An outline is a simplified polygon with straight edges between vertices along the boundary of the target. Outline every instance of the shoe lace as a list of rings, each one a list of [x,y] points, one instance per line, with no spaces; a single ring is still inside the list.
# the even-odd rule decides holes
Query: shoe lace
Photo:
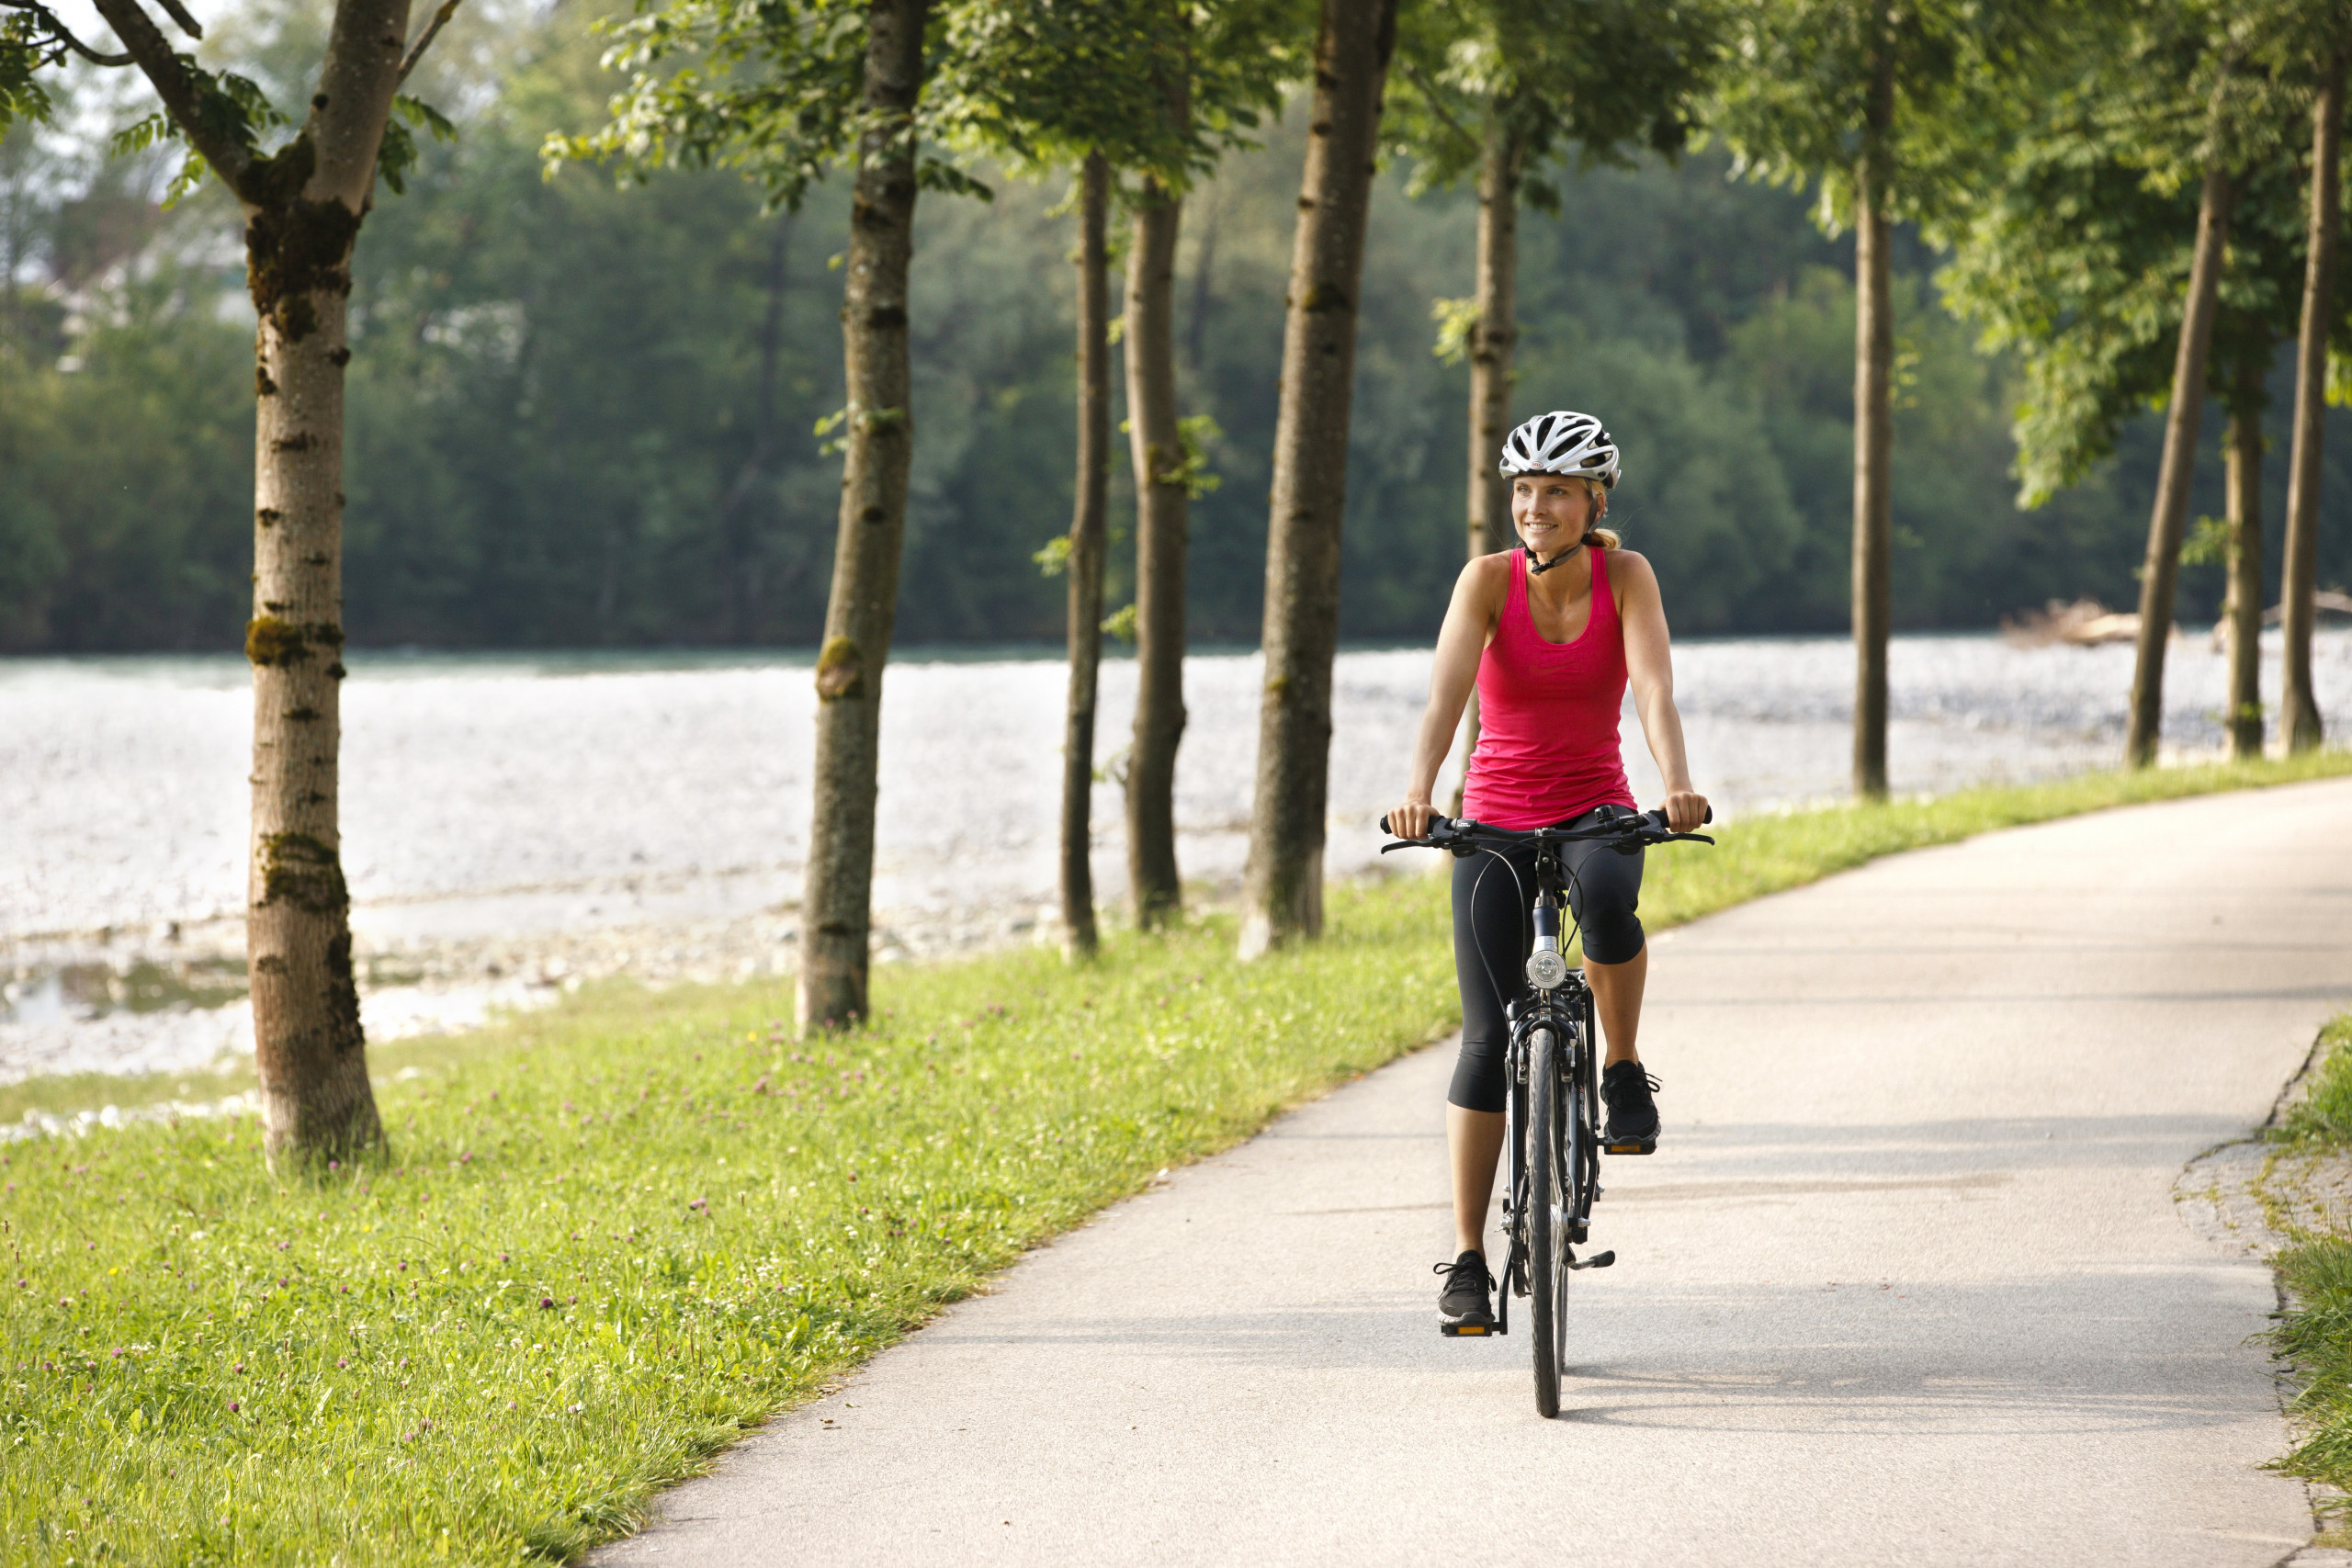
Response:
[[[1613,1066],[1604,1077],[1603,1092],[1611,1098],[1631,1093],[1636,1080],[1644,1091],[1654,1094],[1662,1088],[1662,1083],[1637,1062],[1633,1073],[1625,1073]]]
[[[1466,1258],[1450,1262],[1441,1262],[1432,1266],[1432,1273],[1450,1276],[1452,1284],[1476,1284],[1480,1290],[1492,1291],[1494,1279],[1482,1255],[1473,1254]]]

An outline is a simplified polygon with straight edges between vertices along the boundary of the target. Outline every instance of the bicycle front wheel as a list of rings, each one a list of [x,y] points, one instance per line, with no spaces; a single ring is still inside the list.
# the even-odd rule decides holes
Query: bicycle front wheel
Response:
[[[1528,1063],[1529,1113],[1527,1120],[1529,1272],[1536,1404],[1544,1418],[1557,1416],[1565,1350],[1566,1283],[1568,1275],[1570,1209],[1566,1191],[1574,1179],[1563,1157],[1567,1149],[1564,1119],[1570,1110],[1565,1099],[1561,1044],[1554,1029],[1540,1026],[1532,1032]]]

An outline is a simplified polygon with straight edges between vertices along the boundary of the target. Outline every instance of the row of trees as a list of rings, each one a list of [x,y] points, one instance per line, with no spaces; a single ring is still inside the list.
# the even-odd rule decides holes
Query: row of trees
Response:
[[[2148,761],[2162,660],[2232,197],[2274,166],[2294,115],[2315,128],[2300,397],[2315,409],[2331,331],[2341,17],[2318,2],[2067,13],[1981,0],[1684,0],[1638,6],[1591,0],[1324,0],[1311,19],[1282,0],[794,0],[751,10],[710,0],[668,0],[616,26],[612,62],[632,74],[605,128],[550,139],[549,159],[609,161],[632,179],[667,164],[736,167],[787,209],[835,166],[853,171],[842,307],[845,400],[830,424],[844,454],[833,571],[819,660],[815,822],[801,920],[802,1027],[842,1027],[865,1014],[879,704],[894,629],[913,444],[910,270],[919,194],[980,195],[976,163],[1076,173],[1079,366],[1076,507],[1068,544],[1070,656],[1063,888],[1074,949],[1095,940],[1085,851],[1110,452],[1109,277],[1113,210],[1128,227],[1125,351],[1136,520],[1136,619],[1141,688],[1128,783],[1130,880],[1140,923],[1158,924],[1180,907],[1170,796],[1182,714],[1187,506],[1202,479],[1197,438],[1180,412],[1171,301],[1173,262],[1186,192],[1295,86],[1309,117],[1285,316],[1268,521],[1261,743],[1241,942],[1244,957],[1317,931],[1351,401],[1372,176],[1383,149],[1408,154],[1430,181],[1476,177],[1479,201],[1476,291],[1447,314],[1472,367],[1466,525],[1473,554],[1505,537],[1491,455],[1507,417],[1519,204],[1553,202],[1552,168],[1679,149],[1704,127],[1766,177],[1820,188],[1823,223],[1856,232],[1853,618],[1858,651],[1854,780],[1864,796],[1884,793],[1894,353],[1892,224],[1905,218],[1973,258],[1973,304],[2036,365],[2080,364],[2098,320],[2080,300],[2037,319],[2001,307],[2018,236],[1980,196],[2036,176],[2020,81],[2052,91],[2110,133],[2127,197],[2157,203],[2202,173],[2152,538],[2132,756]],[[412,131],[447,123],[398,90],[457,3],[413,32],[404,0],[338,0],[308,112],[297,126],[254,84],[179,53],[138,0],[96,0],[119,48],[75,37],[45,7],[12,3],[0,39],[0,113],[44,116],[43,74],[71,56],[141,70],[163,105],[128,141],[184,140],[190,179],[217,175],[244,212],[248,281],[258,315],[254,612],[245,639],[256,692],[251,960],[269,1149],[313,1161],[367,1152],[383,1137],[366,1086],[334,809],[345,308],[354,248],[379,178],[395,188],[416,157]],[[2092,453],[2140,390],[2118,354],[2067,437]],[[2289,511],[2315,491],[2318,420],[2301,421]],[[2165,141],[2166,94],[2201,89],[2197,134]],[[2310,533],[2290,526],[2289,601]],[[2152,254],[2136,280],[2143,308],[2165,265]],[[187,36],[199,31],[178,0],[156,0]]]

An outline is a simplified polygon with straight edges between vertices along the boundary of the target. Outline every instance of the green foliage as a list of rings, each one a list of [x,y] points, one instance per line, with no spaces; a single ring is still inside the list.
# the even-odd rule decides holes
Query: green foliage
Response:
[[[1056,535],[1032,555],[1032,560],[1038,566],[1041,575],[1046,578],[1059,577],[1066,573],[1072,551],[1070,537],[1068,534]]]
[[[2144,411],[2167,404],[2198,220],[2199,186],[2188,173],[2206,147],[2205,121],[2179,110],[2204,83],[2210,98],[2218,45],[2125,34],[2071,77],[2051,82],[2041,124],[2017,140],[1997,179],[1979,194],[1966,220],[1953,225],[1956,256],[1940,279],[1951,308],[1979,324],[1986,348],[2018,353],[2027,387],[2014,424],[2022,503],[2038,506],[2112,454],[2122,429]],[[2268,367],[2276,344],[2298,329],[2304,261],[2307,174],[2298,171],[2292,131],[2308,128],[2309,100],[2272,92],[2232,100],[2232,145],[2259,159],[2235,177],[2230,238],[2207,383],[2213,394],[2234,401],[2243,366]],[[2332,330],[2352,347],[2352,321],[2341,312]]]
[[[1451,367],[1464,363],[1480,317],[1475,297],[1438,298],[1432,301],[1431,317],[1438,329],[1431,352],[1440,361]]]
[[[1400,13],[1398,46],[1381,124],[1383,141],[1412,162],[1412,192],[1451,184],[1476,171],[1490,138],[1510,146],[1528,201],[1544,210],[1555,209],[1560,194],[1544,172],[1550,161],[1571,152],[1586,163],[1625,164],[1636,152],[1678,155],[1691,136],[1699,96],[1709,88],[1722,47],[1726,6],[1714,0],[1416,0]]]
[[[758,196],[730,173],[662,172],[626,194],[576,168],[544,180],[537,153],[547,126],[588,124],[610,90],[593,40],[564,12],[526,27],[486,12],[427,60],[418,96],[464,109],[459,143],[420,137],[404,198],[379,204],[355,265],[346,468],[346,616],[356,647],[814,643],[821,626],[839,483],[810,427],[844,403],[838,360],[840,188],[813,187],[798,218],[762,217]],[[1564,212],[1523,217],[1517,418],[1580,398],[1602,411],[1628,446],[1613,516],[1657,566],[1678,632],[1844,631],[1850,537],[1852,331],[1844,249],[1819,235],[1800,196],[1725,175],[1723,152],[1567,172]],[[163,215],[151,198],[172,174],[154,151],[112,165],[60,132],[0,147],[0,220],[27,284],[0,312],[0,647],[60,651],[241,645],[249,596],[251,327],[232,255],[239,220],[219,182]],[[910,642],[1062,640],[1065,594],[1030,559],[1070,515],[1069,225],[1050,194],[1015,179],[990,203],[926,203],[912,277],[916,445],[901,635]],[[2130,599],[2143,542],[2157,425],[2132,412],[2111,457],[2034,513],[2012,504],[2010,416],[2024,396],[2014,355],[1985,358],[1918,287],[1932,258],[1897,230],[1898,334],[1917,357],[1897,418],[1895,607],[1897,627],[1982,626],[2052,596]],[[1431,355],[1430,299],[1462,293],[1472,273],[1466,192],[1401,199],[1413,169],[1398,159],[1379,177],[1366,255],[1343,552],[1342,636],[1417,641],[1433,635],[1459,562],[1460,370]],[[1187,612],[1194,641],[1253,645],[1261,623],[1264,533],[1282,321],[1306,116],[1294,111],[1192,187],[1175,288],[1178,360],[1189,406],[1216,418],[1218,491],[1194,502]],[[224,57],[283,104],[318,47],[296,8],[268,12],[266,50],[221,18]],[[1129,473],[1114,465],[1107,604],[1132,597]],[[2352,507],[2352,416],[2333,412],[2323,507]],[[2352,581],[2352,532],[2323,530],[2319,581]],[[2184,586],[2184,615],[2210,614],[2222,584],[2202,568]],[[83,446],[27,457],[37,433],[70,428]],[[2220,513],[2219,465],[2203,464],[2195,508]],[[128,469],[69,459],[94,441],[127,454]],[[2285,442],[2273,442],[2265,484],[2283,494]]]
[[[1919,0],[1896,6],[1884,0],[1762,0],[1738,9],[1732,49],[1739,67],[1727,74],[1709,124],[1736,152],[1744,173],[1792,188],[1818,188],[1817,221],[1833,233],[1851,221],[1856,168],[1866,158],[1875,165],[1887,217],[1932,223],[1963,204],[1996,152],[2004,129],[2040,107],[2019,99],[2018,89],[2033,43],[2057,48],[2068,35],[2060,24],[2068,7],[2023,0]],[[1883,107],[1876,96],[1883,73],[1888,93]]]
[[[405,193],[405,177],[417,162],[420,154],[410,127],[425,130],[437,141],[453,141],[458,137],[456,126],[436,109],[413,96],[396,96],[379,146],[377,161],[378,176],[395,195]]]
[[[1288,0],[980,0],[942,8],[944,72],[926,87],[935,118],[952,141],[1035,172],[1073,164],[1097,152],[1120,173],[1147,175],[1165,188],[1181,192],[1211,170],[1225,149],[1250,146],[1261,121],[1280,108],[1283,85],[1305,73],[1313,23]]]

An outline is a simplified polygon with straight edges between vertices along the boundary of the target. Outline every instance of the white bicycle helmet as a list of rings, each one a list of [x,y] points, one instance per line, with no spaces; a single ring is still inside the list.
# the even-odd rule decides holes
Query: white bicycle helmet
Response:
[[[1505,477],[1535,472],[1597,479],[1605,489],[1612,489],[1620,475],[1620,449],[1596,417],[1570,411],[1556,411],[1533,417],[1512,431],[1502,446],[1500,471]]]

